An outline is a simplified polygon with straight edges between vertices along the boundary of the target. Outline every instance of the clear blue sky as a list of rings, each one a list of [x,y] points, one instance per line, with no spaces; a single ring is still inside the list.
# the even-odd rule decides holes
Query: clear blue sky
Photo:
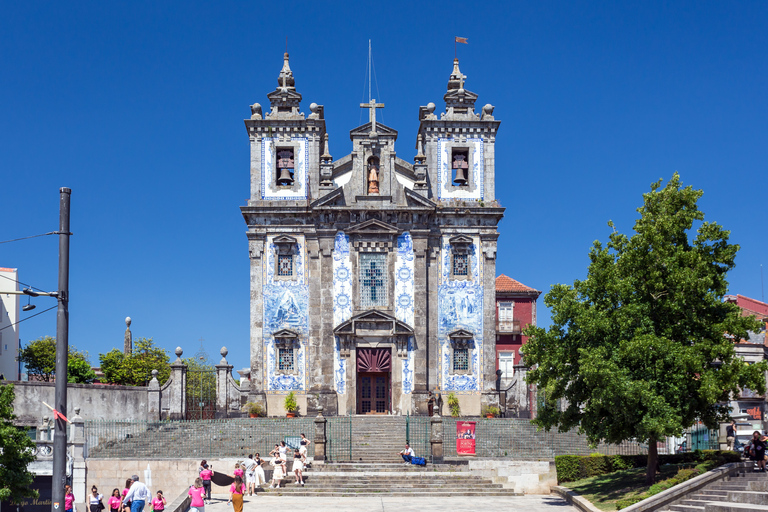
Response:
[[[732,230],[732,240],[741,245],[736,268],[729,276],[730,292],[761,299],[761,264],[768,264],[766,185],[768,153],[768,2],[438,2],[427,6],[425,2],[5,2],[0,10],[0,166],[2,182],[2,240],[52,231],[58,228],[58,188],[72,187],[71,343],[90,352],[93,365],[100,353],[122,345],[125,316],[132,316],[134,337],[152,337],[170,353],[179,344],[189,356],[203,343],[214,360],[224,344],[236,369],[248,366],[249,264],[244,222],[239,211],[249,194],[249,147],[243,121],[252,103],[269,104],[265,95],[276,87],[286,37],[304,113],[311,102],[324,103],[332,155],[339,159],[350,151],[349,130],[360,124],[368,41],[372,38],[378,90],[374,97],[386,103],[382,121],[399,131],[398,156],[412,162],[419,107],[433,100],[440,110],[452,64],[454,35],[470,38],[458,51],[467,88],[479,94],[478,106],[492,102],[501,125],[497,140],[497,197],[508,213],[501,224],[497,270],[539,290],[584,277],[593,240],[607,240],[609,218],[623,231],[630,232],[642,195],[653,181],[679,172],[684,182],[706,192],[700,203],[708,218]],[[0,245],[0,266],[17,267],[22,281],[47,290],[57,287],[57,239],[51,236]],[[20,324],[23,342],[55,333],[55,310]],[[55,301],[37,298],[35,314]],[[540,326],[550,323],[540,298]]]

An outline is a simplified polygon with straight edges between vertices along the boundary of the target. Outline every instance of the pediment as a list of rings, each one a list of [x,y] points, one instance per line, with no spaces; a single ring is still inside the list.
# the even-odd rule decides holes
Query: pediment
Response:
[[[475,334],[464,329],[459,328],[449,333],[448,336],[451,339],[462,340],[473,339]]]
[[[371,219],[351,227],[346,230],[347,234],[353,234],[362,235],[366,234],[381,235],[395,235],[399,234],[399,230],[394,226],[385,222],[375,219]]]
[[[345,202],[344,199],[343,188],[339,187],[331,192],[320,198],[319,198],[310,204],[310,208],[316,208],[334,206],[344,206]]]
[[[292,245],[297,243],[297,239],[294,237],[287,235],[280,235],[274,238],[273,238],[272,242],[279,245],[281,244]]]
[[[444,96],[444,101],[452,100],[457,101],[461,99],[473,103],[477,100],[478,96],[476,93],[469,91],[465,89],[452,89],[447,92]]]
[[[452,245],[472,244],[474,240],[470,237],[465,235],[457,235],[450,238],[448,242]]]
[[[368,310],[353,317],[337,326],[334,330],[334,335],[361,336],[413,336],[414,332],[412,327],[388,314],[378,310]]]
[[[299,337],[299,332],[289,329],[280,329],[272,334],[273,338],[278,339],[295,339]]]
[[[300,100],[302,99],[302,95],[294,90],[288,89],[283,89],[279,88],[267,94],[268,99],[273,100],[271,99],[275,98],[279,99],[284,97],[289,99]]]
[[[437,208],[435,203],[416,192],[408,188],[404,188],[404,192],[407,202],[408,206],[414,207],[419,207],[433,209]]]
[[[370,134],[371,130],[371,122],[368,122],[350,131],[350,137],[354,138],[355,136],[360,137],[366,137]],[[376,122],[376,133],[380,136],[392,136],[397,137],[398,132],[394,129],[387,126],[379,122]]]

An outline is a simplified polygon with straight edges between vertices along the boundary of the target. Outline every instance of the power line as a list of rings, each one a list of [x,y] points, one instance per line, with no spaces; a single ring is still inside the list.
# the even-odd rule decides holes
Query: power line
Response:
[[[39,312],[30,316],[19,321],[4,327],[0,328],[0,331],[14,326],[17,325],[22,322],[49,311],[58,307],[58,305],[55,305],[45,310]]]
[[[6,276],[0,274],[0,277],[10,280],[16,283],[24,286],[30,288],[43,292],[46,291],[42,289],[19,281]],[[2,293],[1,291],[0,294]]]
[[[9,240],[1,241],[0,240],[0,244],[14,242],[33,238],[45,236],[50,235],[59,234],[59,232],[50,232],[46,233],[35,235],[24,237]]]

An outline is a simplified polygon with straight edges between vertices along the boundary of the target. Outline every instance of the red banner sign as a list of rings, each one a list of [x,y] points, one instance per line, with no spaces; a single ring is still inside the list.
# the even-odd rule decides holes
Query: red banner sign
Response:
[[[475,449],[475,432],[476,422],[463,421],[456,423],[456,447],[457,455],[470,455],[474,456],[476,454]]]

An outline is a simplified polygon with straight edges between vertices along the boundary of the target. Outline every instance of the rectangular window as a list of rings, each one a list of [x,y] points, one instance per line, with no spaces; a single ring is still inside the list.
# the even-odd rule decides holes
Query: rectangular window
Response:
[[[361,307],[382,306],[387,305],[387,285],[386,254],[382,253],[359,253],[360,273],[360,285]]]
[[[468,276],[469,258],[469,254],[453,254],[453,276]]]
[[[294,371],[294,348],[279,348],[278,351],[279,370],[288,371]]]
[[[453,355],[453,371],[465,371],[469,370],[469,348],[455,348]]]
[[[502,372],[502,379],[510,379],[513,377],[514,359],[514,352],[499,352],[499,368]]]
[[[293,275],[293,255],[278,255],[277,268],[277,272],[278,276],[285,276],[289,277]]]
[[[513,310],[514,302],[498,302],[499,316],[499,322],[511,322],[513,319]]]

